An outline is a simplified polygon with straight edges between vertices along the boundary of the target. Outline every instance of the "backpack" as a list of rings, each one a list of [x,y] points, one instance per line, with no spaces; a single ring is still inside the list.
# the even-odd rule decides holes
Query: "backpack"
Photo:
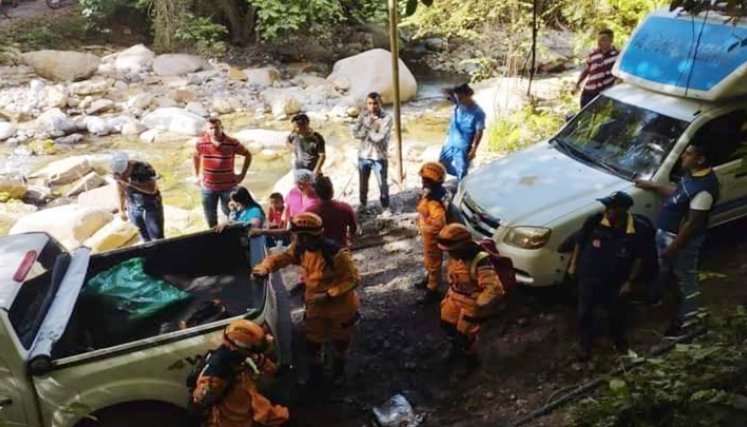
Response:
[[[470,275],[475,280],[477,276],[477,264],[484,259],[488,258],[492,264],[495,271],[499,278],[505,293],[502,299],[506,299],[511,292],[517,285],[516,273],[511,258],[501,255],[492,239],[485,238],[477,242],[481,250],[474,259],[470,267]]]

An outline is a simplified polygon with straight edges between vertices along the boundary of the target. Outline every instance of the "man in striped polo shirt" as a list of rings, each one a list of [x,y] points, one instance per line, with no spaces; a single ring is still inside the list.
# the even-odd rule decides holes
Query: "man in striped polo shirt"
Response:
[[[603,91],[615,84],[615,78],[612,74],[612,69],[619,54],[618,50],[613,45],[614,35],[612,30],[608,29],[603,29],[598,34],[597,42],[598,48],[591,52],[587,60],[586,67],[582,72],[574,90],[578,91],[582,83],[586,80],[580,99],[580,104],[582,108]]]
[[[235,139],[228,136],[223,132],[221,121],[216,118],[211,118],[206,125],[206,131],[198,141],[193,158],[195,172],[202,189],[202,201],[205,217],[209,227],[214,228],[218,222],[217,208],[219,201],[223,212],[227,217],[229,213],[228,203],[230,198],[231,190],[239,184],[244,179],[251,162],[252,157],[249,151]],[[240,175],[235,175],[234,164],[236,154],[245,157]]]

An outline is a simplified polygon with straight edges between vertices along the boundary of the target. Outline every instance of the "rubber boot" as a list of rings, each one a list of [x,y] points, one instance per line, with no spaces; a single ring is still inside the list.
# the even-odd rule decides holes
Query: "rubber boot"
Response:
[[[437,291],[426,290],[423,294],[416,299],[416,303],[419,305],[431,305],[441,301],[441,294]]]
[[[332,362],[332,382],[335,387],[341,387],[344,383],[346,379],[345,370],[346,363],[346,359],[341,357],[335,357]]]
[[[324,383],[324,368],[323,364],[310,364],[309,367],[309,375],[307,385],[311,387],[321,387]]]

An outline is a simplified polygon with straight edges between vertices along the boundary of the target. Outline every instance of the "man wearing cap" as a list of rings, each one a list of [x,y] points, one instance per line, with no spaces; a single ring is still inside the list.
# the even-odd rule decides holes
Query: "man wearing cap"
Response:
[[[617,192],[598,200],[605,206],[605,211],[589,216],[578,233],[574,250],[567,273],[577,278],[579,294],[578,309],[579,347],[579,360],[586,361],[590,359],[594,335],[593,316],[595,307],[602,307],[610,312],[610,334],[617,351],[627,351],[627,341],[625,335],[625,303],[623,297],[631,291],[631,282],[636,280],[641,270],[641,264],[649,243],[653,241],[653,235],[648,227],[638,224],[635,218],[628,212],[634,203],[632,198],[624,192]]]
[[[506,293],[489,256],[472,238],[468,229],[463,224],[449,224],[442,229],[438,236],[438,248],[448,253],[447,272],[449,289],[441,304],[440,316],[442,325],[452,343],[446,360],[451,361],[462,355],[469,364],[477,363],[477,342],[483,319],[496,300]]]
[[[467,175],[470,163],[474,159],[484,131],[486,115],[479,105],[473,99],[474,92],[467,83],[447,90],[445,94],[455,105],[445,142],[441,152],[439,161],[443,164],[447,172],[455,177],[460,181]]]
[[[420,174],[422,181],[422,195],[417,206],[418,220],[418,227],[423,243],[424,266],[426,271],[426,279],[420,283],[416,284],[416,288],[426,288],[426,293],[417,300],[418,304],[434,303],[440,300],[439,288],[441,280],[442,261],[443,255],[437,244],[438,234],[446,224],[446,214],[449,194],[443,185],[446,172],[443,166],[437,162],[427,162],[421,167]]]
[[[360,282],[360,274],[349,249],[341,247],[335,243],[322,237],[323,229],[322,219],[316,214],[308,212],[292,217],[290,230],[294,240],[285,252],[271,255],[253,269],[254,276],[265,277],[271,273],[292,264],[300,266],[306,281],[305,298],[305,312],[303,326],[307,353],[311,362],[309,373],[309,385],[319,385],[324,380],[324,353],[323,348],[326,343],[331,343],[333,348],[332,369],[332,379],[335,385],[340,385],[344,382],[346,357],[353,334],[360,317],[359,310],[360,303],[356,290]]]
[[[164,238],[164,218],[162,200],[156,181],[158,177],[152,166],[145,162],[129,160],[127,153],[119,152],[114,154],[111,165],[112,172],[117,183],[117,192],[119,204],[119,217],[125,222],[128,218],[136,226],[143,241],[150,241]]]

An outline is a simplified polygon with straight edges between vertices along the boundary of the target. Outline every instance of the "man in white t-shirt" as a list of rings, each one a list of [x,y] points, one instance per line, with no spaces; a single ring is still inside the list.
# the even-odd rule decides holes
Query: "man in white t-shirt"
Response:
[[[677,314],[665,336],[676,337],[684,335],[687,329],[695,325],[698,306],[697,299],[699,292],[697,273],[699,253],[703,243],[710,213],[718,200],[720,184],[712,168],[707,143],[696,143],[687,147],[681,158],[682,169],[688,171],[676,186],[640,180],[635,182],[638,187],[656,192],[665,198],[658,217],[658,227],[656,238],[660,261],[660,278],[654,292],[653,302],[658,302],[661,298],[661,285],[672,273],[677,278],[679,297]]]

